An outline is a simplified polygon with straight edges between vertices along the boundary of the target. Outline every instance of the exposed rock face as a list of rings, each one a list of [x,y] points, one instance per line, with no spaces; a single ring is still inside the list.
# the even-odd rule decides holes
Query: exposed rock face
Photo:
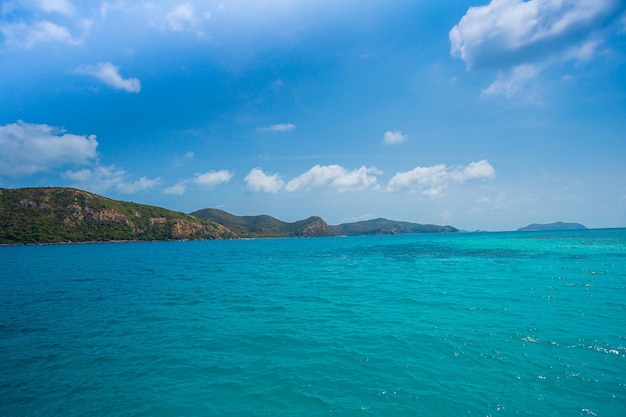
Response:
[[[128,219],[128,217],[116,210],[112,209],[105,209],[98,211],[96,211],[88,207],[84,208],[75,203],[67,205],[66,209],[67,213],[63,220],[64,225],[68,226],[76,226],[81,224],[84,222],[116,222],[124,224],[129,227],[133,231],[137,230],[134,223]]]
[[[319,221],[304,227],[297,236],[306,237],[317,237],[334,236],[334,233],[330,229],[328,225],[325,221]]]
[[[151,227],[152,227],[157,224],[164,224],[168,221],[166,220],[168,219],[161,217],[157,218],[150,218],[149,221]]]
[[[28,199],[21,199],[19,202],[20,205],[24,207],[29,208],[47,209],[51,209],[53,207],[45,202],[39,201],[35,201]]]
[[[180,219],[175,219],[171,221],[171,234],[174,239],[182,239],[205,238],[213,239],[226,238],[235,238],[235,235],[231,231],[220,225],[216,225],[213,227]]]
[[[86,209],[84,215],[84,220],[88,221],[111,222],[117,222],[125,224],[133,230],[135,229],[134,225],[126,216],[119,212],[115,210],[111,209],[104,209],[100,211],[96,212],[92,210]]]

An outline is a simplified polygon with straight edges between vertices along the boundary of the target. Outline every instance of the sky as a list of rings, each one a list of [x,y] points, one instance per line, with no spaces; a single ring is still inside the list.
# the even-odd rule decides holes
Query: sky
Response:
[[[215,0],[191,1],[0,0],[0,188],[71,186],[112,198],[188,212],[215,207],[237,215],[267,214],[290,222],[316,215],[333,224],[378,218],[453,226],[465,230],[514,230],[531,223],[578,222],[592,228],[626,227],[626,2],[619,0],[386,0]]]

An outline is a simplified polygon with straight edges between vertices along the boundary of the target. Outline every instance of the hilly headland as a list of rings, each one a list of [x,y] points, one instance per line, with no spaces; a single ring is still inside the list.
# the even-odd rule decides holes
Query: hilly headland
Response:
[[[268,215],[248,216],[237,216],[218,209],[204,209],[188,214],[154,206],[115,200],[74,188],[47,187],[43,188],[0,189],[0,244],[32,244],[78,242],[183,240],[198,240],[287,237],[319,237],[343,235],[368,235],[422,233],[454,233],[460,231],[452,226],[425,225],[381,219],[330,226],[322,218],[315,216],[291,223],[282,221]]]

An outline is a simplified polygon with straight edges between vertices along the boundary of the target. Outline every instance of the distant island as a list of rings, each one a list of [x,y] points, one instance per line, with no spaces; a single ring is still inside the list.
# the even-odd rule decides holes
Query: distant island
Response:
[[[547,231],[570,230],[583,230],[588,228],[582,224],[576,223],[554,222],[556,223],[542,224],[538,224],[534,223],[524,227],[516,230],[518,231]]]
[[[370,220],[350,223],[346,223],[335,226],[330,226],[331,231],[337,235],[345,235],[349,236],[362,235],[403,234],[436,233],[454,233],[460,231],[452,226],[427,225],[398,221],[389,220],[381,218]]]
[[[194,240],[287,237],[312,237],[424,233],[455,233],[460,231],[452,226],[423,225],[415,223],[379,219],[329,226],[322,218],[315,216],[291,223],[284,222],[267,215],[251,216],[237,216],[218,209],[203,209],[187,214],[159,207],[115,200],[73,188],[51,188],[0,189],[0,244],[30,244],[84,242]]]

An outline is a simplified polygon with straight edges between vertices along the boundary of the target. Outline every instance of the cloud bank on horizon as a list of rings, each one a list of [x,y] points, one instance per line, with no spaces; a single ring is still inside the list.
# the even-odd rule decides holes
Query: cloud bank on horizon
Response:
[[[510,218],[529,219],[519,223],[568,220],[626,225],[626,172],[617,155],[626,152],[622,135],[626,128],[626,3],[619,0],[468,0],[448,7],[392,1],[387,3],[275,0],[251,3],[241,0],[88,1],[84,0],[10,0],[0,3],[0,94],[8,99],[0,103],[0,187],[66,185],[114,196],[140,194],[149,202],[188,211],[212,204],[236,211],[256,210],[291,217],[289,210],[322,210],[340,220],[372,215],[433,222],[443,219],[467,228],[514,228]]]

